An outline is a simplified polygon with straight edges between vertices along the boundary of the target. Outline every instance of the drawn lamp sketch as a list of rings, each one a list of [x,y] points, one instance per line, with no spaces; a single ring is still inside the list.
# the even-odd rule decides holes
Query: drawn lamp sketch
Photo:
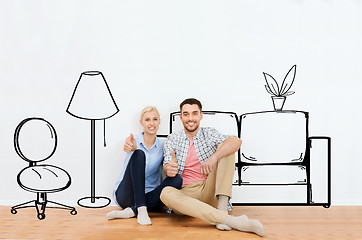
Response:
[[[18,209],[24,208],[35,207],[37,211],[37,217],[41,220],[45,218],[45,212],[46,208],[53,208],[70,210],[71,215],[76,215],[78,211],[73,207],[67,206],[47,199],[47,194],[61,191],[67,189],[71,184],[71,176],[64,170],[56,166],[41,164],[37,164],[48,159],[55,153],[57,145],[57,135],[54,127],[47,121],[41,118],[27,118],[20,123],[15,130],[14,139],[14,145],[16,153],[24,160],[28,162],[29,166],[21,170],[17,177],[17,181],[21,188],[27,191],[32,192],[37,194],[37,199],[14,206],[11,209],[11,213],[16,214]],[[52,206],[48,206],[49,202]]]
[[[82,198],[78,200],[78,204],[83,207],[92,208],[99,208],[107,206],[111,201],[108,197],[96,196],[95,193],[95,139],[95,120],[103,120],[105,125],[105,120],[115,115],[119,110],[109,88],[109,87],[102,73],[98,71],[88,71],[82,73],[77,83],[70,101],[66,111],[71,115],[79,119],[90,120],[91,124],[91,196]]]

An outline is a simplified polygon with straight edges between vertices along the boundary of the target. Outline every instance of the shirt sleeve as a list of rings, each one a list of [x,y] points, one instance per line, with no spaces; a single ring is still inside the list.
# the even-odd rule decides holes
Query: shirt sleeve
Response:
[[[171,155],[171,150],[174,148],[172,147],[174,140],[173,142],[172,135],[173,134],[169,135],[165,141],[163,146],[164,154],[163,165],[164,165],[171,161],[172,156]]]
[[[216,129],[212,128],[207,128],[207,131],[208,139],[210,139],[210,144],[217,146],[224,142],[229,136],[230,135],[224,135],[218,132]]]

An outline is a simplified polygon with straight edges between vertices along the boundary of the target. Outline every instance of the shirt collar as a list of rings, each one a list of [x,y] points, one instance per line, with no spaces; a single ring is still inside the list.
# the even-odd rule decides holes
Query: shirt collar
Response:
[[[185,141],[186,140],[189,138],[184,129],[182,131],[182,137]]]
[[[200,139],[202,135],[201,131],[202,133],[202,128],[200,127],[199,131],[197,133],[194,137],[194,139]]]
[[[201,135],[202,128],[200,127],[199,131],[197,133],[193,138],[195,139],[199,139]],[[183,129],[182,134],[182,136],[185,140],[189,138],[190,137],[186,134],[185,129]]]
[[[140,135],[140,144],[146,149],[147,149],[145,143],[144,144],[144,139],[143,137],[144,133],[143,131]],[[159,146],[159,141],[156,135],[155,142],[151,147],[150,149],[154,148],[152,147],[158,148]]]

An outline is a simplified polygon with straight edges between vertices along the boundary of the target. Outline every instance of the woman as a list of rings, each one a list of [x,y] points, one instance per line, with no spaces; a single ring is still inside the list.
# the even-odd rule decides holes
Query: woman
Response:
[[[159,211],[164,205],[160,199],[161,190],[166,186],[171,186],[180,189],[182,185],[182,179],[179,174],[174,177],[167,177],[161,184],[160,169],[163,158],[163,144],[156,136],[160,123],[160,116],[156,107],[150,106],[142,109],[140,123],[143,128],[143,133],[134,137],[132,133],[127,138],[123,149],[127,153],[124,164],[124,169],[116,186],[114,192],[114,200],[123,210],[113,211],[107,214],[108,219],[123,218],[129,218],[137,216],[137,222],[142,225],[151,225],[152,223],[148,215],[148,211]]]

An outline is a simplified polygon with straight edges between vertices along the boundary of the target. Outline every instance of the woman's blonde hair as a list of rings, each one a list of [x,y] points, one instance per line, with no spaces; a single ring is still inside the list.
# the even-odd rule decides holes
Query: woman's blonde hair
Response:
[[[140,120],[142,120],[144,114],[147,112],[155,111],[158,115],[160,118],[160,115],[158,109],[154,106],[148,106],[144,108],[141,112],[140,116]]]

